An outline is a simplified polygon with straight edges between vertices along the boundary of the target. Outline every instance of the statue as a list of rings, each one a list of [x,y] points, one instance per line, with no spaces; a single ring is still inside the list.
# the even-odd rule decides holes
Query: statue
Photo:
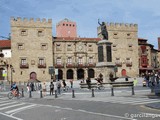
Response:
[[[99,18],[98,20],[98,24],[100,25],[101,29],[101,33],[103,37],[103,39],[108,40],[108,34],[107,29],[105,23],[106,22],[102,22],[102,25],[99,21]]]

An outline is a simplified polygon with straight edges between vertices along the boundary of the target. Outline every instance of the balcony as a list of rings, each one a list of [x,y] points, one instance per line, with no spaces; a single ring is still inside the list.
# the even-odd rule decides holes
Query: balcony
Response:
[[[115,62],[115,63],[117,67],[121,67],[122,66],[122,62],[119,61]]]
[[[20,64],[20,68],[22,69],[26,69],[29,68],[29,64],[27,63],[23,64]]]
[[[148,63],[141,63],[142,68],[143,67],[147,67],[148,65]]]
[[[75,64],[73,63],[67,63],[66,66],[67,68],[71,68],[75,67]]]
[[[64,64],[55,64],[55,68],[64,68]]]
[[[38,68],[46,68],[46,64],[45,63],[43,64],[38,64]]]
[[[129,67],[133,66],[132,65],[132,62],[126,62],[126,66]]]
[[[77,63],[77,67],[79,68],[83,68],[86,67],[86,64],[82,63],[84,64]]]
[[[87,66],[90,67],[95,67],[96,65],[96,63],[88,63]]]

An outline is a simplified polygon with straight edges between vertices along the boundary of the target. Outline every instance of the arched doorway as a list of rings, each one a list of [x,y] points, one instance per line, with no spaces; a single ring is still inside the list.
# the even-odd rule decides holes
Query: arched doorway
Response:
[[[74,70],[71,69],[67,70],[67,79],[73,79],[73,71]]]
[[[126,76],[126,70],[124,69],[122,69],[121,74],[122,76]]]
[[[63,79],[63,71],[60,69],[58,69],[58,79]]]
[[[88,77],[90,78],[94,78],[95,77],[94,73],[95,74],[93,69],[89,69],[88,72]]]
[[[84,79],[84,70],[82,69],[78,69],[77,72],[77,79]]]
[[[37,80],[37,74],[35,72],[31,72],[30,75],[30,79],[33,80]]]

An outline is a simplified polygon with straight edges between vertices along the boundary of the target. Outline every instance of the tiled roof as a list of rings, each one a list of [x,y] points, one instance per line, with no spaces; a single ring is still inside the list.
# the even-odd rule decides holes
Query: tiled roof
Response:
[[[0,40],[0,48],[11,48],[11,40]]]

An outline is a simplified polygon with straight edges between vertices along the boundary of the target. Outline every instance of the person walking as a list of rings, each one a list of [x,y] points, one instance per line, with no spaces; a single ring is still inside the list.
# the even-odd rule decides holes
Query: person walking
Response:
[[[72,89],[73,87],[73,79],[70,79],[70,83]]]
[[[50,95],[53,95],[54,87],[54,85],[52,81],[50,84]]]
[[[61,94],[61,83],[59,79],[58,79],[56,83],[57,90],[58,94]]]
[[[45,81],[42,86],[43,96],[46,96],[46,86]]]
[[[91,81],[89,77],[86,79],[87,86],[88,84],[88,89],[91,89]]]

